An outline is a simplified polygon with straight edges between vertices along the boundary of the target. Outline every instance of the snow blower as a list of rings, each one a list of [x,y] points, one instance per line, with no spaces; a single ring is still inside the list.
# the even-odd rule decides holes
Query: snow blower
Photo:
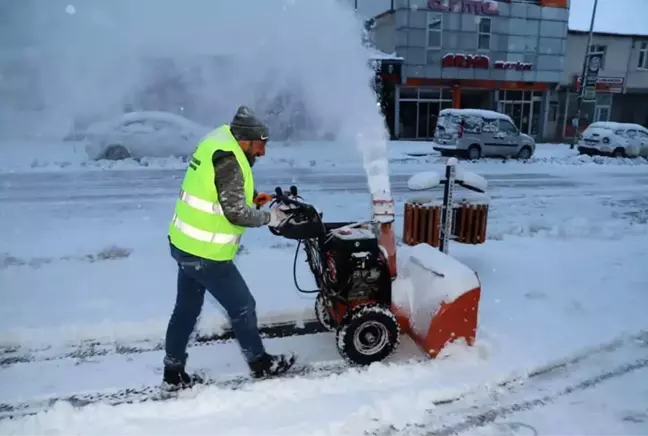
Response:
[[[303,201],[294,185],[287,192],[277,187],[270,207],[281,207],[288,216],[280,226],[269,229],[275,235],[298,241],[293,267],[296,287],[302,293],[317,293],[314,310],[317,319],[324,328],[336,332],[336,345],[341,356],[353,364],[366,365],[383,360],[392,354],[399,344],[401,333],[407,333],[427,355],[434,358],[447,343],[462,338],[471,345],[475,337],[480,284],[476,274],[466,266],[430,245],[420,244],[411,248],[402,267],[402,275],[398,274],[395,237],[392,228],[395,214],[393,199],[372,197],[372,220],[360,222],[325,222],[322,214],[314,206]],[[318,288],[312,292],[298,287],[296,278],[297,256],[302,245],[306,255],[306,260]]]

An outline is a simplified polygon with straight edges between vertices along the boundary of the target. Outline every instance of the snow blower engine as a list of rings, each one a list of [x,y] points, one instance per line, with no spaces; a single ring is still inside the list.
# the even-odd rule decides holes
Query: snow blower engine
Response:
[[[390,309],[392,300],[391,291],[392,281],[389,257],[379,244],[378,230],[375,222],[323,222],[323,215],[313,206],[303,202],[294,185],[286,193],[277,186],[271,206],[280,207],[289,217],[278,227],[269,229],[273,234],[298,241],[294,262],[295,285],[301,293],[318,293],[315,302],[315,315],[322,326],[329,331],[336,331],[336,344],[341,355],[350,362],[363,365],[382,360],[392,353],[400,341],[400,328],[396,317]],[[298,286],[296,278],[297,254],[302,243],[306,254],[306,260],[314,277],[318,289],[314,291],[303,290]]]
[[[268,229],[275,235],[298,241],[293,267],[295,285],[301,293],[317,293],[314,310],[317,320],[326,330],[335,331],[337,348],[341,356],[353,364],[366,365],[383,360],[392,354],[399,344],[402,332],[408,334],[428,357],[434,358],[447,343],[464,338],[469,345],[473,342],[476,330],[480,283],[474,271],[431,245],[421,244],[411,247],[402,268],[402,274],[397,275],[396,243],[392,228],[395,214],[392,197],[383,198],[372,196],[372,217],[370,221],[354,222],[324,222],[322,213],[301,198],[295,186],[291,186],[288,192],[276,187],[270,207],[280,207],[288,216],[278,227]],[[297,283],[297,259],[301,245],[306,253],[306,261],[314,277],[318,289],[311,291],[301,289]]]

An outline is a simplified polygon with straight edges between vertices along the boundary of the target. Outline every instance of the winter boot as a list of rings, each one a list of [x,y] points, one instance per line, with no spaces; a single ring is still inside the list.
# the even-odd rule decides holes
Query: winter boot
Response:
[[[249,363],[252,375],[252,377],[257,379],[276,376],[280,375],[288,371],[292,367],[296,360],[296,356],[292,354],[271,355],[266,353],[263,357]]]
[[[163,381],[170,390],[174,390],[190,388],[197,384],[202,383],[203,379],[199,376],[195,374],[190,375],[185,370],[184,366],[165,366],[164,371]]]

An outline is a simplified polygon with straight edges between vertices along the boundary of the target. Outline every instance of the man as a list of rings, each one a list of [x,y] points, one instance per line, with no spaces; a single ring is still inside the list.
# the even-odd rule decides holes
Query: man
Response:
[[[286,215],[275,207],[270,212],[255,209],[255,201],[262,205],[270,197],[266,194],[256,195],[251,168],[258,157],[264,156],[268,133],[268,128],[254,116],[249,108],[242,106],[238,110],[231,123],[215,130],[201,141],[195,150],[186,173],[169,230],[171,254],[178,263],[177,299],[167,328],[164,364],[164,382],[175,388],[189,387],[202,380],[195,375],[189,375],[185,370],[187,345],[203,305],[205,290],[209,291],[226,311],[236,338],[253,377],[257,378],[282,374],[292,366],[295,360],[295,355],[271,355],[266,353],[258,330],[255,301],[233,261],[239,247],[240,239],[246,228],[266,225],[277,227]]]

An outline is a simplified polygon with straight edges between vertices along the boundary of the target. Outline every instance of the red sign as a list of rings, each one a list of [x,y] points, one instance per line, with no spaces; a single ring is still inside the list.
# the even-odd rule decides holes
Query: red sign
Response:
[[[490,57],[483,55],[446,54],[442,60],[442,68],[457,68],[490,69],[491,65]],[[531,70],[533,65],[532,63],[513,62],[505,61],[495,61],[493,69],[502,70],[513,70],[522,71]]]
[[[442,68],[463,68],[486,69],[490,69],[490,60],[488,56],[480,55],[447,54],[442,58]]]
[[[428,5],[429,9],[442,12],[453,12],[470,13],[480,15],[499,15],[499,11],[496,2],[492,0],[428,0]]]

